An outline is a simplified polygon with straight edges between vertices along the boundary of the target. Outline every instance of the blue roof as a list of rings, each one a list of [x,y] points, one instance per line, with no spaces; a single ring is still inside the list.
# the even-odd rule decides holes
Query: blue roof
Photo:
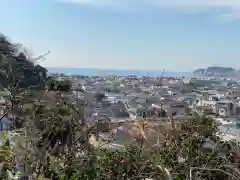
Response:
[[[189,101],[194,101],[194,99],[192,98],[186,98],[185,97],[184,102]]]
[[[0,122],[0,131],[7,131],[11,129],[11,121],[7,118],[9,117],[4,117]]]

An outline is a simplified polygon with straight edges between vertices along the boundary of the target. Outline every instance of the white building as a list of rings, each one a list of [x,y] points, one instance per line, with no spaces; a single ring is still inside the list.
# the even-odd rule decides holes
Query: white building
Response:
[[[214,113],[220,116],[224,117],[228,117],[232,115],[236,114],[236,108],[237,106],[235,102],[228,100],[214,101],[216,100],[204,100],[198,99],[200,100],[196,100],[196,106],[199,107],[207,107],[212,109],[213,113]]]

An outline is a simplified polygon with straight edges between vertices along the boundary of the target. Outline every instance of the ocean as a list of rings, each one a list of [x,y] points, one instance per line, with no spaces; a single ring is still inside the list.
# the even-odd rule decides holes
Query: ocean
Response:
[[[104,76],[109,75],[126,76],[130,75],[141,76],[153,76],[151,77],[161,76],[162,72],[161,70],[157,71],[138,70],[133,70],[115,69],[103,69],[85,68],[64,68],[51,67],[47,68],[49,73],[63,73],[69,75],[76,75],[95,76]],[[191,77],[193,76],[192,72],[172,72],[166,71],[165,73],[164,71],[164,76],[173,77],[177,77],[182,76],[187,77]]]

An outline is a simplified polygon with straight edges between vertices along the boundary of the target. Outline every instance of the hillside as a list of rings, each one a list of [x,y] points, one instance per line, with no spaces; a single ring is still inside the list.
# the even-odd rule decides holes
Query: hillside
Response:
[[[237,73],[237,71],[235,69],[228,67],[210,66],[212,67],[209,67],[205,69],[198,69],[193,72],[193,75],[195,76],[199,76],[216,77],[236,77]]]
[[[29,55],[22,45],[20,44],[13,43],[5,36],[1,34],[0,35],[0,82],[2,86],[7,87],[11,84],[13,85],[18,83],[20,87],[24,87],[35,86],[42,84],[45,81],[46,77],[47,69],[37,64],[36,63],[35,59],[32,59],[28,57]]]

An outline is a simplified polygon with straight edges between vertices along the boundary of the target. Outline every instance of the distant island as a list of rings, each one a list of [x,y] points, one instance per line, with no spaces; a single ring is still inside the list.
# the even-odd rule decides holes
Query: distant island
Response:
[[[239,73],[240,72],[236,70],[236,69],[228,67],[210,66],[212,67],[209,67],[205,69],[198,69],[193,72],[193,75],[196,76],[213,77],[237,77]]]

